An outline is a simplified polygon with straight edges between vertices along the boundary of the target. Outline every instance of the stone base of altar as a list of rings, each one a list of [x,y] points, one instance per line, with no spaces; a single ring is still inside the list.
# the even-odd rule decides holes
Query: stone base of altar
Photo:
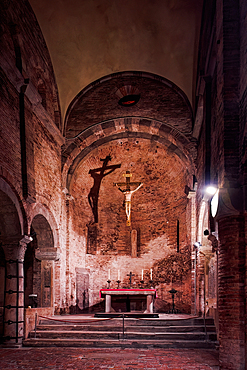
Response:
[[[157,294],[155,289],[100,289],[100,297],[105,297],[105,313],[110,313],[114,312],[118,313],[127,312],[137,311],[147,314],[153,313],[153,308],[154,300]]]

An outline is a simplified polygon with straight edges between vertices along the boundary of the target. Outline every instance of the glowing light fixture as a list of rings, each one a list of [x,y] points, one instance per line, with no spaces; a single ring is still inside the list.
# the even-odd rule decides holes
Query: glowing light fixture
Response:
[[[206,189],[206,193],[210,195],[214,195],[217,191],[218,190],[217,187],[216,187],[212,185],[208,186]]]
[[[211,211],[212,217],[215,217],[218,209],[219,195],[219,189],[217,189],[211,201]]]
[[[201,245],[201,243],[199,242],[195,242],[194,245],[195,248],[199,248]]]

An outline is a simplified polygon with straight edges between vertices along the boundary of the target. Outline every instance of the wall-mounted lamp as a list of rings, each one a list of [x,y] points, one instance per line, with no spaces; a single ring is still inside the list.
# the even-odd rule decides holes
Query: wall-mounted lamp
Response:
[[[210,185],[206,187],[206,193],[212,196],[216,193],[218,189],[217,187],[213,185]]]
[[[194,245],[193,245],[195,249],[198,249],[201,245],[201,243],[199,242],[195,242]]]
[[[219,189],[216,189],[216,191],[213,196],[211,200],[211,211],[212,217],[215,217],[217,213],[219,200]]]
[[[34,240],[33,239],[32,237],[27,235],[23,235],[22,240],[21,238],[20,242],[28,244],[29,243]]]

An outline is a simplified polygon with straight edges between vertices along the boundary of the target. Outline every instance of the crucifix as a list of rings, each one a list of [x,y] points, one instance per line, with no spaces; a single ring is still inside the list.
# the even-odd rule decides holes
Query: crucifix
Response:
[[[131,286],[132,281],[132,277],[136,275],[131,272],[128,274],[126,275],[129,276],[130,286]]]
[[[132,175],[130,172],[131,171],[126,171],[126,173],[122,175],[126,178],[126,182],[116,183],[113,184],[118,187],[118,188],[125,196],[124,204],[127,217],[127,220],[126,225],[129,226],[131,225],[131,217],[130,219],[131,213],[131,198],[132,194],[138,190],[143,184],[142,182],[130,182],[130,177],[131,179]],[[131,186],[137,186],[135,189],[131,190]],[[124,186],[125,187],[124,189],[120,188]]]

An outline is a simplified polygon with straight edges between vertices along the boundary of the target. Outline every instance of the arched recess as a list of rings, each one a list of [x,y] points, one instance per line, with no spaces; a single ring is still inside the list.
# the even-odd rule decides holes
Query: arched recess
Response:
[[[18,224],[20,224],[21,231],[21,235],[24,235],[25,231],[25,224],[26,224],[25,220],[23,216],[23,212],[19,201],[16,195],[8,183],[1,177],[0,178],[0,190],[8,196],[15,208],[15,213],[17,213],[19,221],[18,220]],[[3,172],[3,169],[0,167],[1,172]]]
[[[54,262],[57,258],[57,248],[55,248],[54,235],[51,225],[43,214],[37,214],[32,218],[31,229],[31,234],[33,238],[33,242],[29,243],[26,251],[24,264],[25,282],[25,306],[32,304],[41,307],[49,307],[53,306],[54,272]],[[38,295],[35,298],[30,300],[29,295],[31,294]]]
[[[53,247],[59,249],[60,247],[59,236],[59,232],[57,223],[55,218],[51,211],[45,206],[41,204],[37,203],[39,204],[36,204],[32,212],[31,218],[31,222],[37,215],[43,215],[43,216],[47,221],[52,231],[53,236],[53,240],[54,244]]]
[[[108,259],[110,255],[119,258],[123,278],[128,272],[127,270],[132,263],[136,276],[138,269],[142,272],[142,266],[149,266],[156,272],[157,284],[162,292],[162,298],[159,302],[160,310],[169,308],[167,303],[171,281],[168,279],[169,273],[163,273],[167,266],[167,261],[173,258],[176,266],[184,265],[183,261],[189,261],[187,249],[186,227],[186,216],[187,196],[185,192],[185,187],[191,186],[193,166],[183,152],[169,150],[170,142],[152,138],[148,131],[131,136],[131,133],[123,132],[126,134],[104,143],[98,139],[87,153],[88,147],[78,155],[69,172],[67,184],[71,197],[67,203],[71,236],[69,240],[77,238],[78,242],[71,244],[71,250],[76,250],[77,255],[82,257],[85,261],[85,271],[90,268],[90,278],[95,283],[96,275],[103,277],[104,271],[98,267],[101,259]],[[107,157],[109,154],[111,158],[109,165],[116,165],[121,164],[121,168],[117,168],[113,173],[105,177],[100,186],[100,190],[98,210],[99,222],[92,223],[92,212],[88,202],[88,197],[93,182],[89,175],[91,170],[102,166],[102,159]],[[123,202],[122,195],[112,184],[116,181],[120,181],[126,170],[130,170],[133,174],[133,181],[142,181],[145,185],[135,194],[132,209],[131,228],[126,227],[125,215],[122,206]],[[190,274],[176,276],[181,267],[178,267],[172,282],[177,284],[180,294],[179,298],[182,311],[189,312],[190,282]],[[85,285],[76,269],[76,283],[81,283],[80,290],[85,291]],[[86,264],[89,255],[94,255],[94,264]],[[178,220],[180,231],[180,245],[177,247],[178,234],[177,236]],[[90,304],[96,304],[96,295],[94,291],[94,296],[89,299]],[[137,242],[135,246],[131,241],[135,234]],[[86,254],[83,245],[82,240],[86,240]],[[113,271],[116,267],[111,265],[109,269]],[[93,289],[101,289],[100,285]],[[181,254],[176,254],[178,249]],[[98,279],[96,284],[101,284]]]
[[[176,266],[185,261],[190,261],[186,225],[187,194],[184,189],[193,187],[194,161],[196,157],[196,150],[192,135],[192,111],[185,94],[171,82],[160,77],[141,72],[123,72],[102,78],[81,91],[71,104],[66,117],[66,143],[62,149],[62,181],[63,191],[66,195],[67,235],[71,253],[76,252],[84,262],[84,270],[83,274],[90,271],[90,280],[95,284],[89,295],[89,305],[97,304],[96,292],[104,278],[105,271],[99,267],[101,259],[106,261],[104,268],[111,269],[116,276],[115,257],[121,266],[123,279],[128,270],[132,265],[137,277],[143,269],[153,268],[163,297],[160,308],[169,300],[168,285],[172,283],[168,278],[167,261],[181,257],[181,261],[176,260]],[[129,170],[133,173],[134,181],[141,181],[145,184],[135,195],[135,201],[132,205],[131,226],[126,224],[125,216],[122,206],[123,202],[121,193],[112,184],[121,181],[123,174]],[[174,267],[177,275],[173,279],[180,291],[181,310],[188,312],[190,308],[190,273],[178,275],[180,268]],[[89,175],[101,168],[103,160],[109,167],[118,165],[113,172],[106,173],[102,183]],[[93,206],[88,200],[97,187],[97,192]],[[122,106],[123,99],[129,97],[130,105]],[[74,273],[77,286],[80,279],[77,269]],[[83,281],[79,289],[85,290]],[[87,262],[92,254],[93,262]]]
[[[176,85],[171,81],[161,76],[147,72],[137,71],[124,71],[104,76],[90,84],[77,94],[71,103],[66,114],[64,136],[68,139],[76,138],[81,132],[97,123],[100,117],[101,121],[105,121],[123,117],[140,116],[153,119],[164,122],[169,121],[171,125],[175,127],[186,135],[190,136],[192,128],[192,110],[188,99],[184,92]],[[123,106],[120,102],[122,98],[126,98],[131,97],[138,96],[138,101],[134,104],[130,104]]]

